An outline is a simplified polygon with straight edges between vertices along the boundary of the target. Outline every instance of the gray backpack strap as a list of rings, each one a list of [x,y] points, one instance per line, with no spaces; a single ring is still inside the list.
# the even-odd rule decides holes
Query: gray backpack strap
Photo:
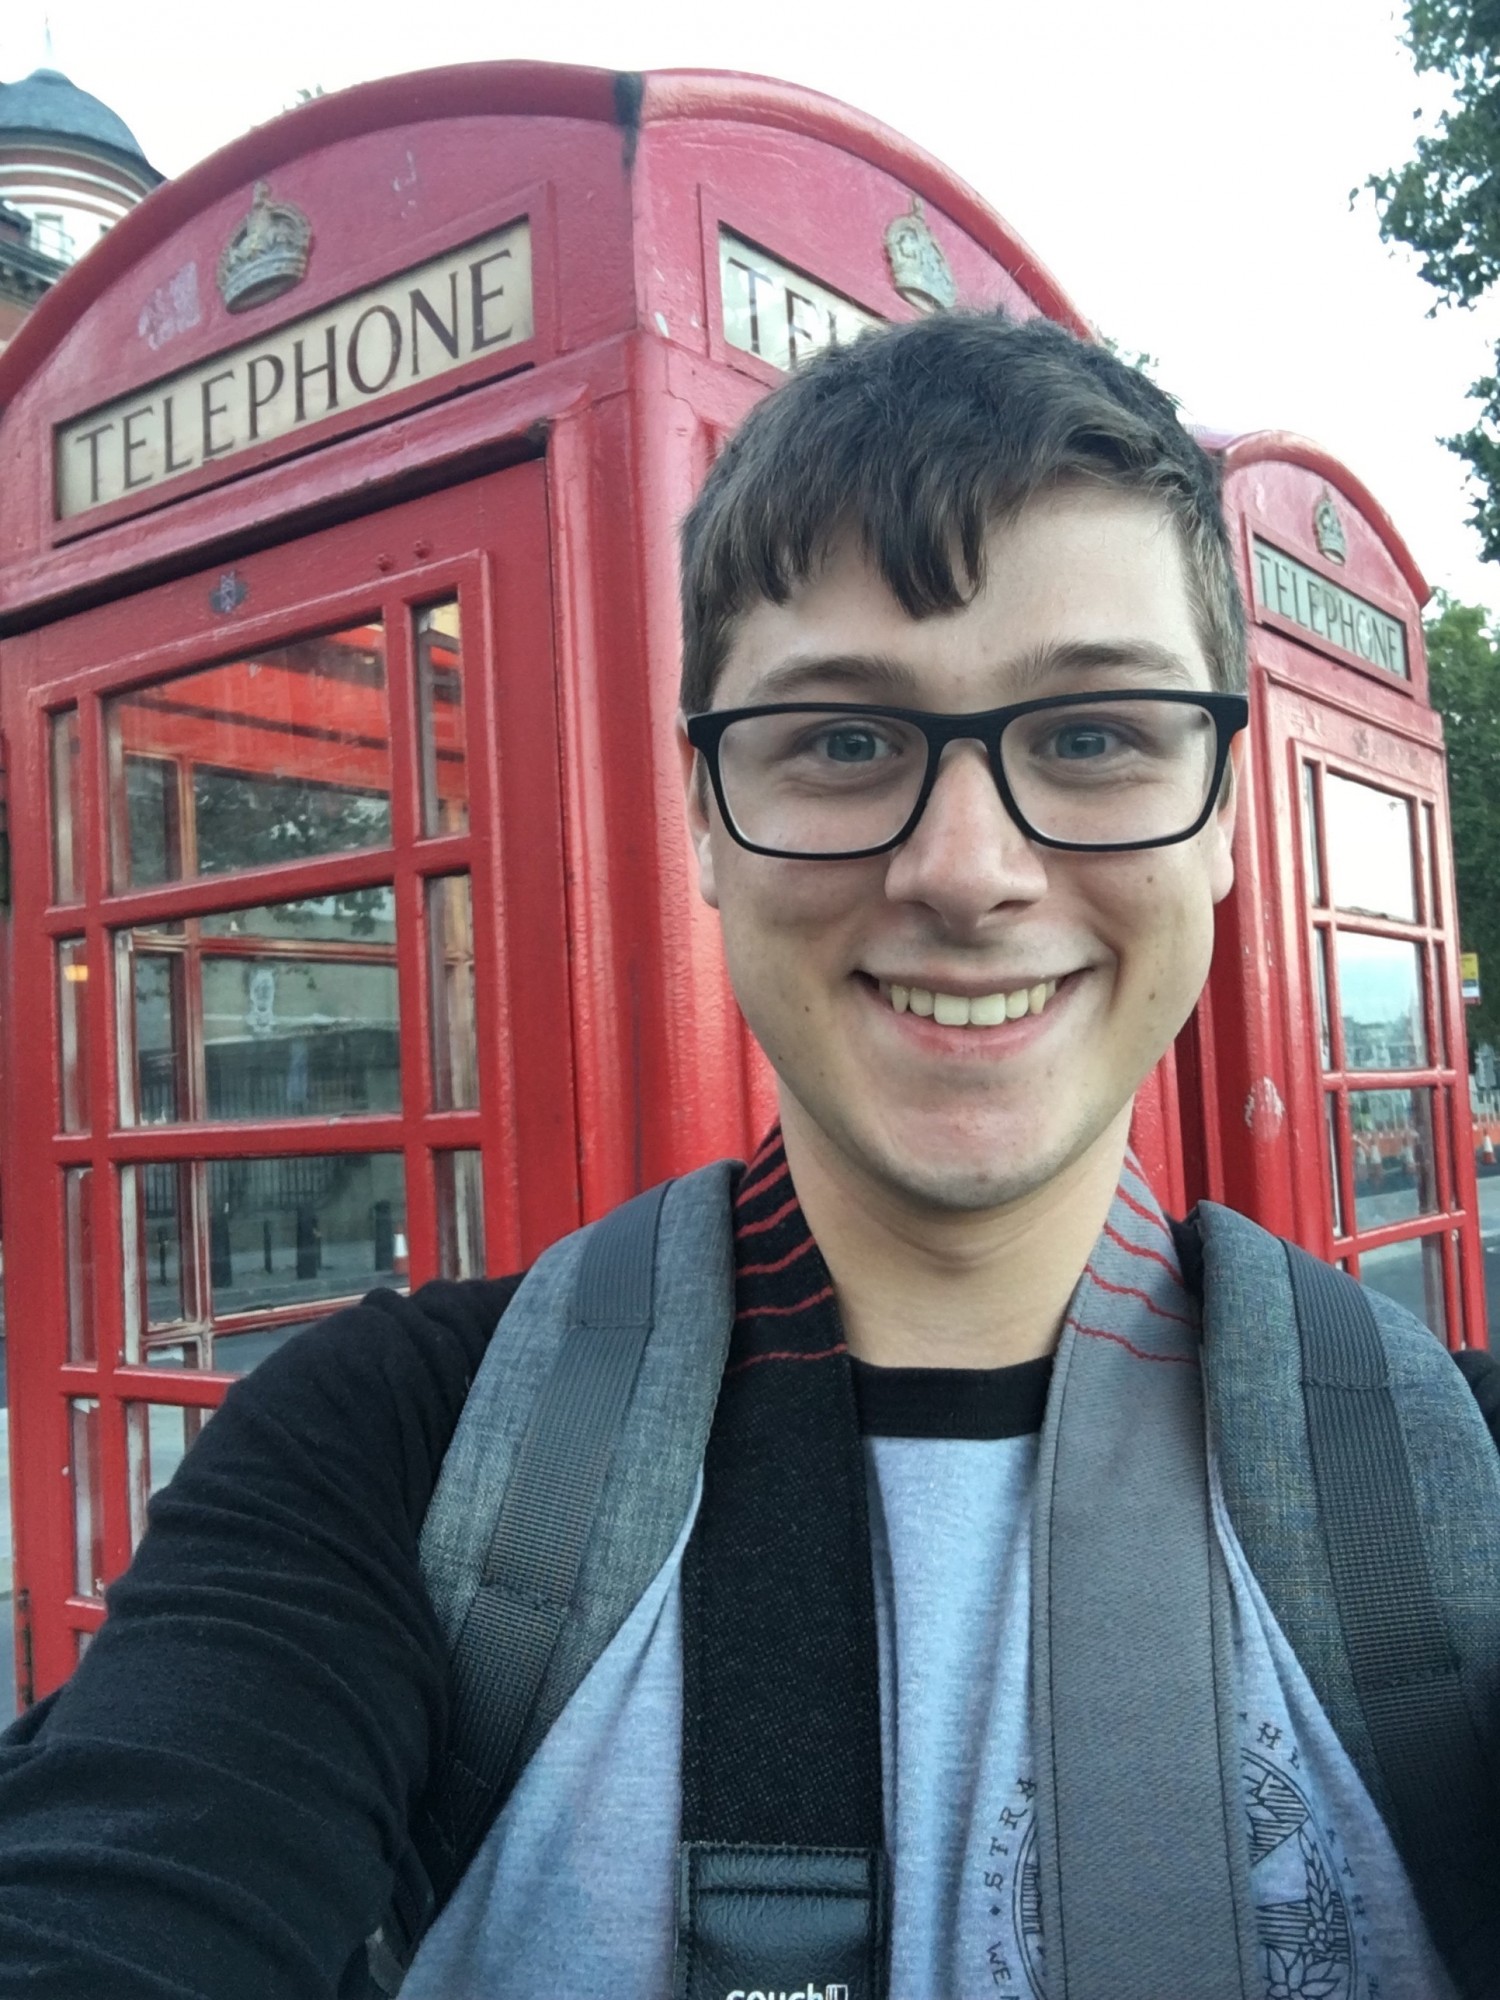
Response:
[[[519,1747],[573,1600],[583,1555],[652,1323],[657,1230],[666,1187],[661,1185],[605,1216],[590,1235],[579,1267],[571,1321],[523,1437],[451,1663],[452,1719],[444,1763],[436,1778],[432,1830],[442,1841],[448,1880],[433,1882],[440,1901],[454,1886],[509,1785]],[[417,1845],[430,1853],[428,1829],[417,1829]]]
[[[430,1785],[413,1826],[431,1888],[412,1857],[403,1864],[395,1907],[368,1952],[376,1990],[393,1993],[416,1941],[461,1874],[533,1752],[670,1553],[694,1499],[735,1310],[731,1193],[739,1163],[726,1161],[664,1185],[552,1247],[528,1272],[487,1351],[449,1448],[421,1538],[422,1567],[455,1664],[450,1758]]]
[[[1356,1688],[1393,1803],[1400,1848],[1417,1896],[1464,1991],[1475,1996],[1491,1993],[1500,1957],[1500,1774],[1470,1713],[1455,1650],[1444,1627],[1423,1544],[1416,1501],[1383,1346],[1367,1292],[1292,1244],[1286,1246],[1302,1344],[1309,1444],[1341,1625]]]
[[[1196,1329],[1163,1329],[1161,1351],[1141,1358],[1110,1337],[1089,1339],[1070,1323],[1058,1349],[1040,1444],[1032,1548],[1032,1732],[1037,1751],[1037,1870],[1046,1939],[1047,1990],[1059,2000],[1235,2000],[1261,1991],[1233,1721],[1236,1708],[1230,1591],[1224,1557],[1212,1527]],[[1145,1796],[1174,1836],[1143,1851],[1138,1831]]]
[[[1211,1426],[1230,1514],[1268,1601],[1393,1835],[1434,1938],[1461,1993],[1492,1993],[1500,1912],[1500,1460],[1462,1376],[1432,1334],[1399,1308],[1224,1208],[1199,1207]]]

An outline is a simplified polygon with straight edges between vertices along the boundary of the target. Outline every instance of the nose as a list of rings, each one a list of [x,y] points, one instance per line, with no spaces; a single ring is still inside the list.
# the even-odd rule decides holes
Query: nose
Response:
[[[999,907],[1036,902],[1047,890],[1047,876],[1043,856],[1012,818],[998,790],[986,753],[979,743],[958,741],[945,747],[935,783],[916,828],[891,857],[885,886],[890,900],[924,902],[957,931],[973,926]]]

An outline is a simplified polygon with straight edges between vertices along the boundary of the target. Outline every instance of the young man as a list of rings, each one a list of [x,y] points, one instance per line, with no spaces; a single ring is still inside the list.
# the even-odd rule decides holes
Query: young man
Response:
[[[963,2000],[978,1994],[1443,2000],[1451,1984],[1389,1830],[1246,1558],[1231,1506],[1241,1486],[1288,1489],[1279,1461],[1236,1471],[1205,1446],[1200,1322],[1235,1288],[1231,1262],[1198,1273],[1126,1150],[1133,1094],[1187,1019],[1208,973],[1214,907],[1229,891],[1246,647],[1212,466],[1150,382],[1050,325],[948,316],[823,356],[763,403],[719,461],[684,530],[683,774],[702,894],[719,912],[736,995],[780,1082],[780,1123],[728,1194],[722,1253],[734,1306],[726,1356],[711,1344],[720,1280],[680,1259],[657,1284],[687,1290],[703,1324],[702,1409],[718,1408],[647,1575],[591,1639],[584,1667],[410,1966],[408,2000],[665,1994],[770,1991]],[[452,1582],[494,1526],[484,1471],[506,1411],[542,1379],[529,1357],[571,1295],[567,1245],[529,1279],[378,1295],[277,1355],[236,1389],[181,1469],[75,1680],[0,1751],[0,1993],[301,1997],[353,1990],[417,1801],[440,1767],[455,1698],[447,1660],[466,1608]],[[773,1873],[715,1905],[691,1856],[716,1844]],[[721,1908],[752,1930],[769,1974],[727,1973]],[[1500,1530],[1500,1470],[1470,1501],[1491,1556]],[[815,1869],[830,1849],[871,1858],[859,1894]],[[1379,1301],[1380,1324],[1426,1365],[1434,1343]],[[695,1195],[672,1192],[661,1228],[680,1246]],[[1109,1839],[1090,1845],[1091,1787],[1112,1798]],[[769,1962],[791,1935],[812,1954],[797,1980]],[[1467,1390],[1457,1384],[1443,1420],[1482,1429]],[[842,1896],[857,1922],[818,1929]],[[1496,1692],[1500,1645],[1475,1684]]]

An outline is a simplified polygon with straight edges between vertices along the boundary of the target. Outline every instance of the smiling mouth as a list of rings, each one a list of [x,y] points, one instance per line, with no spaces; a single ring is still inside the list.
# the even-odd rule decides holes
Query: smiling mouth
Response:
[[[1042,1013],[1058,989],[1058,979],[1051,979],[1017,989],[970,997],[882,980],[878,981],[879,991],[897,1013],[909,1012],[920,1017],[930,1017],[940,1025],[954,1027],[991,1026]]]

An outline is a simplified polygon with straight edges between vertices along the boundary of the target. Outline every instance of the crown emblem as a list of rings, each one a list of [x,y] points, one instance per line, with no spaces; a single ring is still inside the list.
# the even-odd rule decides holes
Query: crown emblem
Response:
[[[231,236],[221,256],[216,277],[225,305],[232,312],[244,311],[278,297],[301,282],[307,271],[313,233],[307,217],[293,204],[272,200],[268,184],[262,180],[255,185],[251,209]]]
[[[901,297],[925,313],[953,307],[957,298],[956,284],[944,253],[927,224],[921,200],[914,195],[910,212],[894,219],[885,233],[885,246],[894,287]]]
[[[1346,558],[1346,541],[1345,532],[1330,490],[1325,486],[1315,506],[1313,516],[1314,535],[1319,551],[1332,561],[1343,564]]]

